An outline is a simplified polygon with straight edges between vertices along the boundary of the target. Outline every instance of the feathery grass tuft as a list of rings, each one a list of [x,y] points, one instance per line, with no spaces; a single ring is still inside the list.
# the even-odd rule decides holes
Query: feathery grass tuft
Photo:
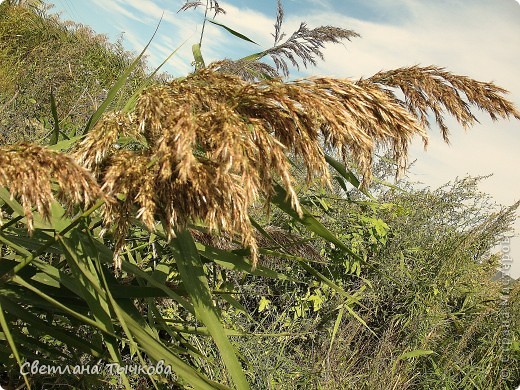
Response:
[[[499,95],[506,92],[490,83],[483,83],[430,67],[425,68],[413,67],[378,74],[369,79],[354,81],[346,79],[314,78],[285,83],[277,79],[258,82],[246,82],[238,77],[220,73],[211,67],[167,84],[150,87],[142,93],[131,116],[123,117],[113,114],[105,118],[85,139],[76,155],[83,164],[97,173],[106,194],[122,199],[105,207],[105,222],[117,224],[118,248],[120,250],[133,213],[152,231],[157,219],[163,222],[170,237],[191,222],[203,222],[211,230],[240,235],[243,245],[250,247],[253,259],[257,257],[257,244],[248,216],[248,208],[261,196],[268,201],[273,194],[273,182],[282,181],[294,210],[301,212],[288,158],[289,154],[302,159],[306,168],[308,181],[319,176],[324,184],[330,184],[329,172],[323,149],[332,148],[355,163],[363,179],[362,185],[366,187],[370,183],[373,154],[377,147],[391,150],[402,167],[406,166],[409,143],[416,134],[427,143],[429,123],[426,119],[427,108],[435,111],[438,122],[443,123],[443,107],[466,127],[476,121],[468,108],[471,102],[495,117],[520,117],[512,104]],[[116,150],[111,146],[119,134],[142,135],[148,143],[142,151]],[[401,87],[406,99],[403,103],[388,87]],[[467,96],[468,104],[459,96],[462,91]],[[441,127],[447,141],[447,131]]]
[[[268,64],[255,60],[242,59],[234,60],[225,59],[225,60],[215,62],[210,65],[210,68],[216,71],[227,74],[235,75],[246,81],[252,82],[261,80],[278,78],[279,76],[277,69]]]
[[[190,9],[195,9],[199,7],[199,6],[206,7],[207,10],[211,10],[214,12],[214,16],[215,16],[220,13],[225,14],[226,12],[224,8],[222,8],[216,0],[209,0],[208,2],[204,3],[200,1],[186,1],[186,3],[176,12],[181,12],[186,11]]]
[[[445,112],[450,113],[465,129],[478,121],[470,110],[471,104],[488,113],[493,120],[512,117],[520,120],[520,114],[515,108],[512,103],[500,96],[508,92],[504,89],[499,87],[493,83],[477,81],[465,76],[455,75],[439,67],[433,66],[420,67],[416,66],[411,66],[388,71],[382,71],[367,79],[360,81],[361,86],[370,83],[384,87],[399,88],[407,99],[403,102],[399,102],[407,107],[419,120],[422,126],[429,127],[430,125],[427,118],[428,110],[432,111],[445,141],[449,144],[449,130],[444,120]]]
[[[35,208],[46,219],[50,218],[52,204],[55,199],[51,184],[56,183],[60,188],[60,198],[64,199],[70,209],[75,205],[89,206],[94,200],[104,197],[99,186],[88,170],[78,164],[69,156],[39,146],[27,144],[0,147],[0,187],[7,187],[13,196],[20,198],[26,219],[29,232],[34,231],[32,209]]]
[[[118,147],[117,142],[119,138],[123,136],[130,137],[134,137],[138,136],[137,132],[132,132],[131,119],[129,115],[118,113],[108,113],[97,123],[91,131],[91,136],[83,140],[75,149],[73,155],[78,162],[88,169],[92,169],[95,167],[99,167],[111,150],[116,150]]]
[[[321,26],[310,30],[305,23],[301,23],[299,28],[283,43],[276,42],[275,46],[263,52],[263,56],[268,55],[272,58],[277,68],[285,76],[289,76],[289,69],[287,59],[295,68],[300,69],[299,59],[305,67],[317,64],[317,58],[324,60],[322,50],[326,43],[340,43],[340,41],[345,39],[350,41],[353,38],[361,36],[354,31],[338,27],[330,26]],[[280,37],[284,37],[283,33]]]
[[[282,28],[284,17],[284,11],[281,0],[277,0],[277,15],[275,25],[275,31],[272,35],[274,39],[274,43],[273,47],[261,53],[260,57],[268,55],[273,59],[277,69],[286,77],[290,74],[287,60],[298,69],[300,64],[297,60],[301,60],[305,68],[309,64],[316,65],[316,58],[324,59],[322,51],[326,43],[339,43],[343,40],[349,40],[361,36],[354,31],[342,28],[330,26],[321,26],[310,30],[305,23],[301,23],[299,28],[283,43],[281,41],[287,35],[282,32]]]
[[[323,184],[330,185],[330,175],[323,148],[336,150],[343,158],[356,163],[364,188],[370,184],[373,154],[377,148],[390,149],[401,167],[405,167],[410,141],[417,134],[427,143],[428,110],[433,110],[446,142],[449,134],[443,118],[446,113],[451,114],[466,128],[477,120],[469,109],[472,104],[489,113],[493,119],[520,116],[512,104],[501,96],[506,91],[494,85],[455,75],[436,67],[413,67],[378,73],[370,78],[356,81],[323,77],[285,83],[278,79],[248,82],[238,77],[218,72],[218,64],[165,85],[152,86],[141,93],[133,114],[110,113],[104,116],[73,152],[73,156],[83,167],[78,166],[72,158],[38,146],[24,145],[3,147],[0,154],[0,185],[9,187],[13,195],[20,197],[27,217],[29,231],[33,229],[31,209],[35,207],[44,217],[48,217],[53,196],[50,183],[56,180],[69,204],[88,204],[98,197],[109,199],[104,209],[105,226],[115,225],[116,259],[121,250],[132,219],[137,217],[153,232],[157,220],[162,221],[170,238],[193,222],[202,222],[211,230],[239,235],[243,245],[250,248],[253,260],[257,260],[257,242],[248,215],[249,208],[259,197],[269,201],[274,192],[273,183],[282,182],[292,207],[301,214],[288,155],[302,159],[307,172],[307,183],[319,176]],[[147,140],[137,150],[119,149],[117,142],[121,136]],[[403,102],[395,93],[395,88],[400,88],[405,97]]]

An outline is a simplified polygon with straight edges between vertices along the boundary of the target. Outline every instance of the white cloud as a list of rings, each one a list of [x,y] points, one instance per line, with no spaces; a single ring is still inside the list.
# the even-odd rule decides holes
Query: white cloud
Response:
[[[117,15],[119,19],[123,19],[120,17],[125,17],[133,20],[141,22],[142,20],[138,18],[135,14],[126,8],[116,2],[101,0],[93,0],[98,6],[104,9],[108,12],[113,16]]]

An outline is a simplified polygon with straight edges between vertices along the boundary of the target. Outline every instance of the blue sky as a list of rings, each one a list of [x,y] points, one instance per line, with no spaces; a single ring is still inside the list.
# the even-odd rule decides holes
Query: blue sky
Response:
[[[379,70],[417,64],[444,66],[453,73],[462,74],[484,81],[493,81],[509,90],[509,98],[520,108],[520,5],[514,0],[370,0],[285,0],[285,31],[291,34],[303,20],[311,27],[333,25],[355,30],[363,37],[341,45],[328,46],[325,51],[325,61],[316,68],[305,70],[293,76],[326,75],[344,78],[357,78],[371,75]],[[499,203],[510,204],[520,199],[520,122],[510,121],[493,122],[482,114],[477,116],[481,123],[467,132],[452,121],[452,145],[445,145],[438,133],[432,132],[428,151],[424,151],[420,142],[413,143],[410,160],[417,160],[409,176],[431,186],[438,186],[459,176],[494,174],[481,184],[481,190],[491,194]],[[62,17],[91,26],[96,32],[106,34],[113,41],[123,34],[124,44],[129,50],[140,52],[152,34],[163,12],[164,18],[149,54],[151,66],[159,64],[173,50],[184,44],[165,69],[173,75],[183,75],[191,70],[191,45],[199,40],[202,16],[200,11],[175,13],[184,4],[184,0],[54,0],[56,11],[62,12]],[[271,47],[273,27],[276,13],[276,0],[251,1],[222,0],[218,3],[227,10],[227,15],[219,15],[217,20],[255,40],[263,48]],[[207,25],[202,49],[207,62],[225,57],[238,58],[259,51],[259,47],[236,39],[225,31],[212,25]],[[520,238],[512,239],[513,277],[520,277]],[[517,236],[520,231],[520,223],[516,221]]]

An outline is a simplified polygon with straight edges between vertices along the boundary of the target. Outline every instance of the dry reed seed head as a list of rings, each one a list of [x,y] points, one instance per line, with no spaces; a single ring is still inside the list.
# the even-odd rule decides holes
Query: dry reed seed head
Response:
[[[252,82],[280,77],[276,69],[268,64],[254,60],[246,60],[242,59],[238,60],[231,60],[227,59],[225,60],[215,62],[209,65],[208,68],[216,72],[232,75],[239,77],[245,81]]]
[[[171,210],[174,210],[173,214],[177,216],[179,226],[184,227],[190,222],[199,220],[204,222],[211,231],[222,231],[239,234],[244,245],[250,246],[253,250],[256,246],[252,233],[252,228],[248,216],[249,207],[253,199],[250,191],[242,186],[240,177],[236,175],[225,175],[219,174],[219,167],[213,163],[206,161],[198,165],[189,180],[184,182],[176,180],[165,184],[165,188],[160,190],[160,195],[164,202],[169,204]],[[252,257],[256,263],[256,254]]]
[[[306,23],[301,23],[299,29],[294,32],[284,43],[278,43],[286,35],[281,33],[281,25],[283,17],[283,13],[278,12],[277,21],[275,25],[275,46],[263,52],[262,55],[269,55],[272,59],[276,66],[277,70],[281,70],[282,74],[287,77],[289,74],[287,59],[295,68],[300,69],[299,58],[305,67],[309,64],[316,65],[316,58],[324,59],[322,51],[324,47],[325,43],[338,43],[342,40],[350,40],[355,37],[360,37],[356,32],[338,27],[324,26],[312,29],[308,29]]]
[[[120,255],[124,247],[125,239],[130,227],[134,210],[137,206],[137,215],[150,230],[154,231],[155,219],[156,201],[154,181],[155,177],[153,172],[148,166],[149,158],[136,152],[120,150],[112,155],[108,162],[108,166],[104,174],[104,183],[102,189],[105,193],[110,194],[114,201],[107,204],[103,211],[104,226],[113,226],[115,239],[114,258],[114,264],[117,270],[121,265]]]
[[[188,1],[176,12],[186,11],[190,9],[199,7],[204,5],[204,3],[200,1]]]
[[[121,113],[114,112],[108,114],[101,118],[99,122],[94,127],[79,144],[77,148],[73,151],[73,155],[79,163],[88,169],[95,170],[104,162],[108,155],[117,150],[116,143],[119,137],[124,136],[137,136],[137,130],[130,115]]]
[[[104,216],[105,224],[115,226],[114,235],[116,240],[115,257],[116,265],[120,264],[120,254],[124,246],[124,239],[131,223],[131,216],[135,214],[150,230],[154,231],[156,218],[165,222],[166,230],[170,237],[174,235],[175,229],[184,229],[189,222],[201,220],[213,231],[235,232],[241,236],[243,244],[251,248],[256,263],[257,250],[248,216],[248,209],[252,200],[249,192],[241,185],[239,176],[218,174],[218,165],[207,161],[199,163],[192,171],[188,180],[180,180],[173,176],[167,180],[162,179],[158,165],[150,163],[154,156],[136,154],[126,151],[121,151],[113,156],[106,172],[103,190],[115,197],[121,194],[123,199],[106,207]]]
[[[148,228],[152,230],[155,223],[154,215],[156,207],[155,184],[155,179],[157,167],[148,167],[150,160],[148,156],[129,151],[118,151],[111,157],[108,167],[105,171],[102,190],[118,200],[109,207],[105,208],[105,221],[110,222],[116,218],[118,214],[117,208],[123,207],[127,211],[130,205],[138,205],[138,214]]]
[[[359,84],[373,83],[383,87],[399,88],[405,96],[404,103],[394,95],[395,99],[406,106],[410,112],[416,116],[424,127],[430,127],[427,117],[428,110],[432,110],[445,141],[449,143],[449,132],[444,120],[445,111],[451,115],[466,129],[477,121],[470,109],[470,105],[475,105],[480,109],[487,112],[493,120],[500,117],[505,119],[512,116],[520,120],[520,115],[511,102],[500,95],[508,92],[492,83],[476,81],[465,76],[455,75],[441,68],[433,66],[423,67],[413,66],[378,73],[366,80],[361,80]]]
[[[168,116],[175,111],[176,104],[169,92],[168,88],[164,86],[158,86],[146,90],[142,93],[137,103],[135,113],[139,130],[144,136],[150,147],[154,147],[158,139],[162,136],[164,124],[168,122]]]
[[[405,165],[412,136],[420,135],[426,143],[427,110],[432,109],[441,125],[444,108],[465,125],[475,119],[459,95],[459,90],[473,83],[441,72],[438,68],[413,67],[379,74],[370,79],[357,81],[320,78],[284,83],[279,80],[250,83],[233,76],[206,69],[159,87],[150,87],[138,100],[132,125],[138,127],[148,140],[148,149],[140,154],[118,154],[109,161],[103,188],[111,195],[124,194],[125,198],[121,205],[108,209],[106,221],[121,219],[121,223],[128,224],[130,213],[137,210],[137,215],[152,230],[156,216],[164,221],[169,235],[193,221],[203,221],[211,230],[239,234],[244,245],[250,246],[256,262],[256,243],[247,210],[260,195],[268,199],[272,194],[274,181],[282,180],[294,209],[301,213],[287,154],[292,154],[304,162],[308,181],[317,175],[327,183],[330,178],[323,148],[333,148],[356,163],[363,178],[363,185],[367,186],[371,176],[372,156],[377,148],[392,150],[402,169]],[[476,82],[467,99],[501,115],[517,115],[511,104],[496,94],[502,90]],[[407,100],[403,103],[388,87],[401,87]],[[449,77],[451,86],[445,82]]]
[[[214,17],[215,17],[220,13],[225,14],[226,12],[224,8],[222,8],[216,0],[211,0],[208,2],[204,3],[200,1],[186,1],[186,3],[176,12],[186,11],[193,8],[194,9],[198,8],[200,6],[205,7],[209,11],[213,11],[214,13]]]
[[[194,154],[194,149],[196,146],[196,141],[197,133],[194,127],[195,124],[188,106],[185,106],[176,111],[170,111],[167,121],[164,125],[163,132],[158,138],[154,152],[154,156],[157,161],[159,166],[160,174],[162,180],[169,180],[174,174],[177,180],[185,181],[189,178],[193,168],[198,161]]]
[[[322,79],[302,80],[288,85],[277,81],[261,83],[246,83],[232,76],[219,74],[210,70],[204,70],[184,79],[175,81],[168,86],[148,90],[138,104],[137,115],[145,132],[160,140],[158,158],[167,164],[162,164],[163,179],[171,174],[168,167],[173,167],[172,172],[188,172],[190,167],[198,158],[192,154],[189,145],[199,145],[206,158],[218,163],[220,167],[244,175],[246,183],[265,183],[272,178],[269,172],[274,170],[293,194],[285,152],[292,151],[304,159],[308,172],[308,180],[314,173],[327,182],[329,175],[320,141],[321,135],[335,148],[350,152],[360,165],[366,183],[369,179],[373,150],[378,143],[387,143],[401,159],[405,159],[407,142],[417,133],[427,140],[427,135],[414,117],[386,92],[373,85],[359,85],[347,80]],[[258,144],[266,134],[277,141],[269,143],[269,148],[265,148],[266,144]],[[269,155],[275,156],[274,161],[265,159]],[[323,124],[327,125],[325,131],[320,134]],[[230,138],[226,129],[232,129]],[[256,191],[257,187],[252,185],[251,190]],[[297,201],[293,199],[293,203],[297,208]],[[187,177],[187,173],[182,175],[183,180]]]
[[[0,186],[8,188],[12,196],[20,198],[26,218],[29,232],[34,230],[32,209],[35,208],[46,219],[50,218],[51,205],[55,198],[51,184],[55,183],[59,186],[62,197],[65,201],[69,210],[75,205],[79,204],[86,206],[92,204],[94,200],[105,197],[96,181],[86,169],[80,166],[69,156],[39,146],[28,144],[22,144],[13,146],[0,147]]]
[[[328,78],[318,78],[309,80],[300,80],[295,83],[299,87],[293,99],[305,107],[305,115],[313,114],[308,123],[315,128],[314,123],[318,122],[321,133],[325,141],[325,145],[341,151],[343,155],[350,154],[358,165],[363,176],[364,186],[368,185],[371,175],[372,156],[375,149],[378,145],[386,145],[402,157],[407,157],[406,148],[412,137],[417,134],[426,139],[427,135],[414,117],[385,93],[374,87],[361,87],[348,80],[336,80]],[[323,169],[328,169],[326,163],[320,158]]]

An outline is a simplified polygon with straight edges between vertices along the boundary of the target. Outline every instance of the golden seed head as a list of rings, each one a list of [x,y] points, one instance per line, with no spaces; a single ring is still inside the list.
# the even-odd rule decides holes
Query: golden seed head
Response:
[[[75,162],[70,156],[50,150],[40,146],[25,144],[0,147],[0,186],[8,188],[13,196],[20,199],[27,221],[27,225],[30,232],[34,229],[33,224],[33,208],[45,218],[49,220],[51,207],[55,199],[51,184],[56,183],[60,189],[60,196],[66,203],[69,209],[78,204],[87,207],[97,199],[104,197],[99,186],[89,171]]]
[[[289,200],[296,211],[301,212],[288,157],[293,156],[302,161],[307,173],[307,183],[319,176],[324,184],[330,184],[329,169],[323,149],[332,150],[356,164],[365,186],[370,182],[373,154],[379,148],[391,150],[400,167],[405,168],[409,143],[416,134],[427,143],[428,112],[432,110],[446,142],[449,134],[443,119],[446,112],[452,115],[465,127],[476,121],[468,106],[473,104],[489,113],[492,118],[513,116],[520,120],[520,115],[511,103],[501,96],[505,91],[491,83],[484,83],[451,74],[440,68],[415,66],[377,74],[370,78],[356,81],[323,77],[299,80],[287,83],[277,80],[250,82],[208,68],[165,85],[152,86],[142,93],[131,116],[118,113],[107,114],[83,140],[73,155],[82,165],[92,171],[102,184],[101,190],[87,170],[78,166],[70,157],[28,144],[0,149],[0,185],[8,186],[13,194],[20,197],[31,229],[31,207],[48,216],[52,199],[51,180],[55,180],[72,203],[89,203],[103,192],[108,201],[104,210],[105,224],[115,224],[116,246],[115,255],[117,260],[133,217],[137,217],[152,231],[158,220],[162,221],[170,237],[190,223],[201,221],[211,230],[237,234],[243,244],[251,249],[253,260],[257,259],[258,248],[248,213],[254,201],[262,196],[268,202],[273,193],[273,182],[280,181],[287,190]],[[138,150],[122,150],[113,147],[120,136],[144,137],[147,144]],[[396,88],[402,90],[404,101],[395,92]]]

